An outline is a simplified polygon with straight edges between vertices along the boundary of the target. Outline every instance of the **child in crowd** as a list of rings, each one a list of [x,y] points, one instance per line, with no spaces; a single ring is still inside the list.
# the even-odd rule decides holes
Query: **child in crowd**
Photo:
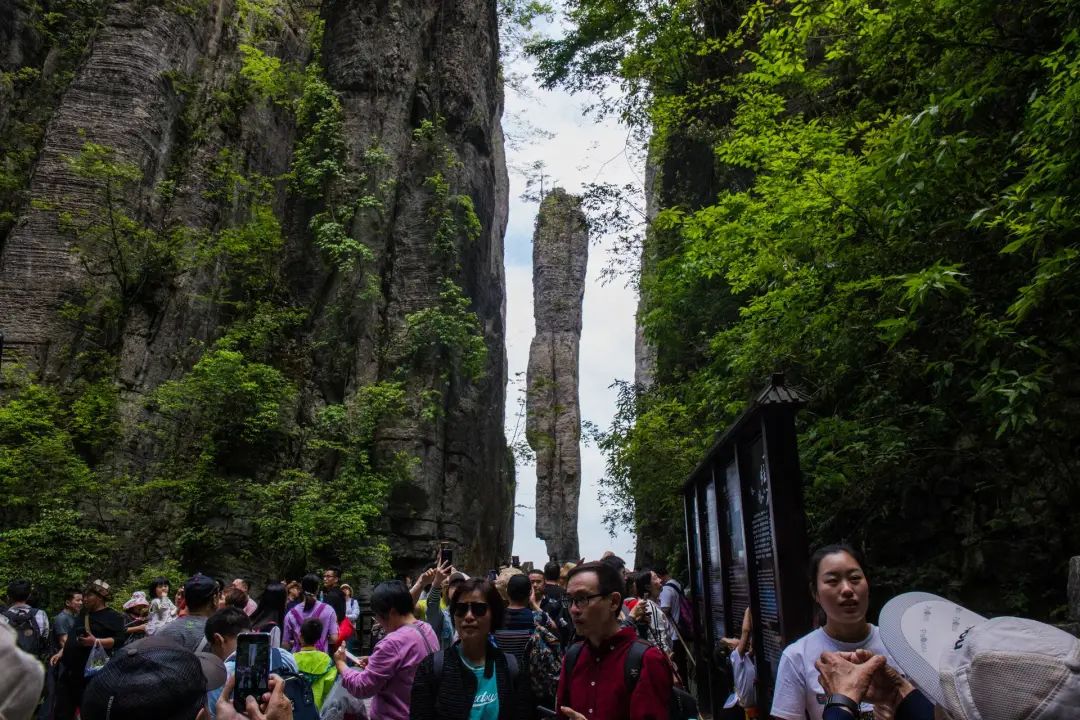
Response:
[[[337,679],[337,668],[329,655],[315,648],[316,643],[321,639],[323,631],[323,623],[318,618],[309,618],[302,623],[300,630],[302,649],[293,655],[300,672],[310,683],[316,705],[321,711],[324,700]]]

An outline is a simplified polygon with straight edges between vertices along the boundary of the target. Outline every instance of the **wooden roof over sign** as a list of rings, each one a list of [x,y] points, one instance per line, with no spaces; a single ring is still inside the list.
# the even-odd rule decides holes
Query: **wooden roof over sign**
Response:
[[[701,462],[692,471],[683,485],[684,489],[693,483],[700,472],[708,467],[716,454],[720,452],[728,442],[742,431],[751,417],[755,415],[761,407],[788,406],[795,410],[806,404],[809,398],[800,390],[785,384],[785,377],[783,373],[774,373],[770,379],[770,384],[763,389],[749,406],[735,421],[712,445]]]

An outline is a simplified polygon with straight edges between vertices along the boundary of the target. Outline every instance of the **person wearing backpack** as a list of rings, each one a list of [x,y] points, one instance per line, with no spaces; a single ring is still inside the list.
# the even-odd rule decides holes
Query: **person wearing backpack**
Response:
[[[490,640],[491,631],[503,624],[505,609],[500,593],[489,580],[473,577],[457,587],[450,606],[459,641],[449,648],[433,654],[421,662],[412,687],[409,720],[528,720],[535,715],[528,691],[528,684],[514,655],[499,649]]]
[[[670,619],[670,645],[673,650],[673,660],[680,676],[684,681],[690,679],[688,658],[692,650],[688,645],[696,641],[692,607],[681,584],[670,575],[666,566],[660,565],[653,570],[662,583],[658,601],[661,611]]]
[[[639,640],[635,628],[620,627],[619,617],[623,602],[624,581],[621,573],[611,563],[591,562],[576,566],[568,575],[566,603],[581,641],[568,648],[558,686],[557,701],[562,715],[573,720],[600,718],[607,720],[669,720],[674,680],[668,659],[660,650]]]
[[[2,613],[17,634],[17,644],[20,649],[44,662],[48,656],[49,623],[47,615],[44,611],[31,607],[28,603],[32,588],[29,580],[19,579],[9,583],[7,590],[9,607]]]
[[[238,637],[241,633],[252,631],[252,621],[242,609],[236,607],[228,606],[217,611],[205,620],[203,647],[224,662],[228,678],[235,674],[235,655]],[[298,666],[293,654],[283,649],[272,646],[270,659],[271,671],[284,678],[298,676]],[[216,704],[224,689],[223,685],[207,688],[207,705],[212,718],[216,713]]]
[[[331,657],[326,653],[316,649],[315,644],[322,635],[323,628],[321,621],[315,618],[308,618],[301,627],[302,649],[294,655],[300,674],[304,676],[311,687],[315,704],[318,709],[322,709],[324,699],[332,687],[338,675],[337,669]]]

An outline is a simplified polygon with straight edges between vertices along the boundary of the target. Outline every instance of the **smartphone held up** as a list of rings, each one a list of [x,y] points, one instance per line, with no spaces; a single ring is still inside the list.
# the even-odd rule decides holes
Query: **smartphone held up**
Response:
[[[247,696],[260,698],[269,691],[270,661],[271,654],[270,643],[270,635],[266,633],[247,632],[238,634],[235,658],[235,688],[233,699],[234,708],[238,711],[245,711]]]

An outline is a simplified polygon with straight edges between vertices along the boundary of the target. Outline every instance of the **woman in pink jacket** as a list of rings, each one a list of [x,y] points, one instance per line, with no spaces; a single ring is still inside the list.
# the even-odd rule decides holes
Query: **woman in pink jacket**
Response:
[[[371,606],[376,621],[385,634],[368,658],[362,658],[358,669],[348,667],[344,648],[339,648],[334,657],[343,686],[355,698],[372,698],[371,717],[387,720],[408,720],[412,687],[417,668],[422,660],[439,649],[439,641],[431,626],[413,616],[413,599],[406,585],[399,581],[389,581],[378,584],[371,596]]]

